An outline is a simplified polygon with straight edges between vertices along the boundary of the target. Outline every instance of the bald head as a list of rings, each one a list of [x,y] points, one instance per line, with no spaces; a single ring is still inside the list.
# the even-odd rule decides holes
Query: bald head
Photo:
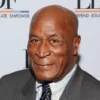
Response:
[[[42,20],[48,20],[48,19],[52,21],[55,20],[57,23],[57,21],[61,22],[62,26],[65,26],[67,30],[67,28],[68,28],[72,30],[74,32],[72,32],[74,37],[75,36],[77,35],[78,27],[78,20],[75,14],[70,10],[61,6],[57,5],[50,5],[52,6],[47,6],[41,9],[35,13],[32,19],[31,26],[33,26],[36,21],[39,20],[42,22]]]

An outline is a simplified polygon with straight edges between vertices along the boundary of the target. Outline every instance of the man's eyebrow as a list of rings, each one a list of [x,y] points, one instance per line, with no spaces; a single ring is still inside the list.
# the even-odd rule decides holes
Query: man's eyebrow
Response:
[[[36,35],[32,34],[31,35],[30,33],[29,38],[34,37],[38,37]]]
[[[57,36],[58,37],[65,38],[63,36],[59,35],[56,34],[56,33],[52,35],[51,34],[50,38]]]
[[[51,37],[58,36],[56,33],[50,36]]]
[[[31,35],[30,33],[29,38],[34,37],[38,37],[36,35],[32,34]],[[59,36],[56,34],[57,33],[54,34],[48,37],[50,37]]]

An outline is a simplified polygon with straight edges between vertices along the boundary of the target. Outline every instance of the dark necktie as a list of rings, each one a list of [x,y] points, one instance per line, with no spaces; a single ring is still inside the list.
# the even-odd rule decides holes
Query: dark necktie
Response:
[[[51,93],[52,95],[50,87],[48,84],[44,84],[42,87],[42,94],[40,100],[51,100]]]

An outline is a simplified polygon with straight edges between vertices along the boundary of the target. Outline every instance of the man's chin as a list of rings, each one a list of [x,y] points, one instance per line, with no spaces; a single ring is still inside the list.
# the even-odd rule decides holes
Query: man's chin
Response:
[[[49,82],[49,83],[53,81],[55,79],[52,77],[48,77],[44,76],[46,77],[42,76],[41,77],[36,75],[36,79],[40,82]]]

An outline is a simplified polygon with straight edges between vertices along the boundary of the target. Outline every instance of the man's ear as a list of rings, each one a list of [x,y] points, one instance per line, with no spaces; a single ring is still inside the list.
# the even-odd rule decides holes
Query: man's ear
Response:
[[[73,44],[73,55],[77,56],[78,52],[79,45],[81,40],[81,38],[78,34],[74,39]]]

